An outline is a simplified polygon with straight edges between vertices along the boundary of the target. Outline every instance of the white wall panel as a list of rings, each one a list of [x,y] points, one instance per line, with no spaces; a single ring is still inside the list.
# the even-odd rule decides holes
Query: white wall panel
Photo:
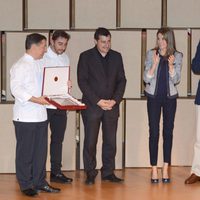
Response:
[[[70,75],[72,82],[72,84],[73,86],[71,91],[73,96],[74,96],[77,98],[81,98],[82,95],[77,83],[77,66],[80,53],[94,47],[94,32],[90,32],[86,31],[86,32],[79,31],[77,32],[67,32],[71,35],[71,39],[69,41],[68,46],[66,52],[69,56],[70,60],[70,66],[71,72],[70,70]]]
[[[157,28],[156,30],[147,30],[147,50],[149,50],[155,47],[156,45],[157,35],[156,37],[157,32]]]
[[[0,137],[0,173],[15,173],[15,153],[16,141],[15,137],[14,126],[12,120],[12,111],[13,105],[9,104],[0,104],[0,122],[1,126]]]
[[[149,160],[148,141],[148,136],[149,138],[148,129],[148,121],[146,105],[146,100],[135,100],[133,101],[130,100],[126,101],[126,152],[126,162],[125,166],[128,167],[145,167],[149,166]]]
[[[178,102],[177,106],[177,110],[175,120],[174,131],[174,135],[172,153],[172,165],[184,166],[188,166],[192,165],[193,157],[194,143],[196,139],[196,114],[195,110],[194,99],[179,99]]]
[[[192,45],[191,50],[191,59],[193,59],[195,55],[197,48],[198,42],[199,44],[200,36],[200,30],[198,29],[193,29],[192,32],[192,38],[191,36],[192,40],[191,45]],[[198,83],[200,76],[196,74],[195,74],[192,72],[191,82],[192,86],[191,84],[192,90],[192,95],[196,95],[197,87],[198,87]]]
[[[187,80],[188,74],[187,57],[187,36],[188,38],[187,30],[174,30],[175,38],[176,42],[176,46],[177,50],[183,53],[183,60],[181,76],[181,80],[177,87],[179,94],[180,97],[186,97],[187,95],[187,84],[188,78]]]
[[[75,28],[95,29],[98,27],[115,28],[116,28],[116,0],[86,0],[82,1],[78,0],[75,0]]]
[[[41,0],[28,0],[28,29],[69,29],[69,0]]]
[[[111,31],[112,37],[112,48],[117,51],[119,51],[122,55],[127,82],[124,98],[140,98],[141,82],[141,32],[139,31]]]
[[[121,2],[121,27],[124,28],[159,28],[161,25],[161,2],[163,1],[157,0],[152,1],[146,0],[124,0],[122,1]]]
[[[22,17],[22,0],[14,0],[16,1],[10,0],[0,0],[0,30],[9,31],[18,31],[23,30],[22,23],[23,22]]]
[[[67,126],[65,133],[65,136],[63,144],[63,148],[62,163],[62,170],[75,170],[76,168],[76,135],[75,137],[76,131],[76,112],[74,111],[70,111],[69,113],[68,111]]]
[[[149,167],[149,146],[148,142],[149,134],[148,120],[146,100],[142,101],[141,100],[133,101],[128,100],[126,103],[127,106],[126,109],[126,167]],[[174,137],[173,141],[172,156],[172,165],[191,165],[193,157],[193,147],[195,139],[195,107],[192,99],[189,100],[185,99],[178,99],[177,110],[175,120]],[[158,165],[162,166],[163,162],[162,139],[162,120],[161,118],[160,127],[159,154],[158,155]]]
[[[199,27],[200,25],[200,21],[198,20],[200,17],[200,11],[199,13],[200,7],[200,1],[194,0],[189,0],[191,1],[185,0],[168,0],[167,3],[167,20],[168,26],[173,27],[191,27],[189,28],[195,27]]]

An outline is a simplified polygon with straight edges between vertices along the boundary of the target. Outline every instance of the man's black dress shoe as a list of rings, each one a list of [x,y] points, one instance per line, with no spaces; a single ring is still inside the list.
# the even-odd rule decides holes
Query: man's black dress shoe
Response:
[[[119,178],[114,174],[113,174],[103,177],[102,178],[103,181],[108,181],[118,183],[125,181],[123,179]]]
[[[59,173],[55,175],[56,174],[51,173],[50,176],[50,180],[51,182],[62,183],[72,183],[73,179],[71,178],[66,177],[63,173]]]
[[[93,176],[87,175],[87,177],[85,181],[85,184],[88,185],[93,185],[95,182],[95,176]]]
[[[36,190],[31,188],[23,190],[22,189],[22,193],[23,193],[28,196],[34,196],[38,194]]]
[[[49,185],[45,185],[43,186],[38,188],[39,191],[41,191],[49,193],[56,193],[60,192],[60,189],[59,188],[55,188]]]

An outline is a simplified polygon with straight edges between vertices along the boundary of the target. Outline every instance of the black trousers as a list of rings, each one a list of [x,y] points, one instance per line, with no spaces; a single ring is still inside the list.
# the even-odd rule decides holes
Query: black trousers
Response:
[[[60,173],[61,172],[62,162],[62,146],[67,123],[67,115],[65,110],[53,109],[47,109],[48,119],[48,121],[50,125],[51,134],[50,151],[51,172],[51,173],[56,174]]]
[[[46,175],[46,169],[47,147],[47,121],[43,122],[18,122],[14,121],[15,130],[17,143],[16,146],[16,174],[21,190],[24,190],[30,188],[37,188],[46,185],[47,183],[45,179]]]
[[[84,126],[85,135],[84,140],[83,158],[84,164],[84,169],[88,176],[89,175],[94,176],[97,174],[96,165],[96,148],[99,132],[100,124],[102,124],[102,135],[103,139],[102,150],[102,161],[101,176],[104,177],[108,175],[112,174],[115,168],[116,143],[116,134],[118,121],[118,117],[111,118],[107,113],[105,113],[110,111],[105,111],[100,114],[95,115],[93,112],[91,115],[82,115]]]
[[[153,167],[157,165],[158,152],[159,130],[161,112],[162,110],[163,118],[163,152],[164,162],[170,164],[171,162],[171,153],[172,147],[173,133],[175,114],[176,112],[177,100],[175,99],[162,98],[156,99],[148,97],[147,102],[147,106],[149,122],[149,143],[150,159],[150,163]]]

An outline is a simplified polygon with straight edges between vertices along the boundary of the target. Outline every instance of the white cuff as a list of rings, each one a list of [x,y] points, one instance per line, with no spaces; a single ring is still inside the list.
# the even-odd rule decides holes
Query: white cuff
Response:
[[[169,73],[172,78],[176,75],[176,70],[175,72],[174,68],[172,72],[169,71]]]
[[[154,77],[154,74],[152,75],[149,74],[149,71],[147,74],[147,78],[151,79],[152,78]]]
[[[30,100],[32,96],[32,95],[25,93],[26,94],[22,94],[24,95],[17,99],[22,103],[24,103]]]

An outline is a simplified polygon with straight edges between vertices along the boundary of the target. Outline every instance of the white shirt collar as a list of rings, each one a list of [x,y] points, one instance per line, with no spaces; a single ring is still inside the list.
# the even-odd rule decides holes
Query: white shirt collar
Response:
[[[29,54],[25,53],[24,56],[26,59],[31,61],[36,60]]]
[[[56,57],[61,56],[57,54],[52,50],[53,49],[49,46],[47,51],[50,56],[52,57]]]

